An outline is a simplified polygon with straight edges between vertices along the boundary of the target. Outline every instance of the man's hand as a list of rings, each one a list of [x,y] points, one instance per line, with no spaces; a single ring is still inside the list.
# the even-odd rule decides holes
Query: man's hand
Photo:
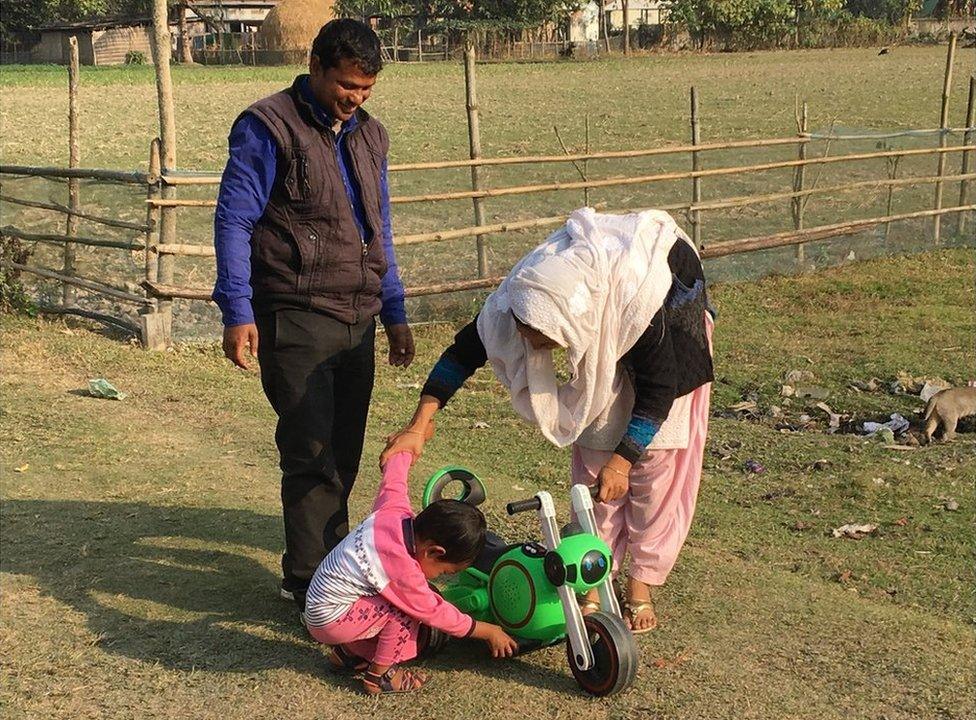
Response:
[[[408,324],[407,323],[386,326],[385,330],[389,343],[389,364],[396,367],[406,367],[410,365],[415,356],[415,348],[412,333]]]
[[[258,331],[255,323],[245,324],[225,327],[223,333],[223,351],[225,356],[236,365],[244,369],[250,369],[245,357],[245,348],[249,349],[250,355],[257,358],[258,350]]]
[[[629,490],[629,475],[632,464],[620,455],[614,454],[601,470],[598,476],[599,496],[599,502],[607,502],[616,500],[625,496]]]

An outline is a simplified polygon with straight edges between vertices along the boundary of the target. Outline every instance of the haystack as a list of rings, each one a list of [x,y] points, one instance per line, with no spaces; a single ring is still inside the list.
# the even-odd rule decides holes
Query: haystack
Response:
[[[257,34],[256,40],[258,48],[275,51],[308,52],[319,30],[325,23],[334,18],[334,0],[283,0],[268,13]]]

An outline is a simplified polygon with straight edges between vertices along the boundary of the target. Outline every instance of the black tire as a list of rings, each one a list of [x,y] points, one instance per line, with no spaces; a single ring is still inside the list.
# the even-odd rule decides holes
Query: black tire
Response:
[[[588,670],[580,670],[568,638],[567,639],[567,655],[571,671],[578,684],[586,692],[597,697],[604,697],[626,690],[633,682],[636,676],[639,659],[633,636],[622,619],[602,611],[598,611],[583,617],[594,659],[594,665]]]
[[[437,655],[444,647],[448,640],[448,635],[440,630],[427,625],[421,624],[418,631],[417,642],[417,659],[428,659]]]

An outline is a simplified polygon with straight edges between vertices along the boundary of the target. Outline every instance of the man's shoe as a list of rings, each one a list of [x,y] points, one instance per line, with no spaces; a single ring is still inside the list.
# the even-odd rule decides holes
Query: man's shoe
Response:
[[[294,601],[295,597],[294,592],[286,587],[284,579],[282,580],[279,587],[279,597],[284,600],[290,601]]]

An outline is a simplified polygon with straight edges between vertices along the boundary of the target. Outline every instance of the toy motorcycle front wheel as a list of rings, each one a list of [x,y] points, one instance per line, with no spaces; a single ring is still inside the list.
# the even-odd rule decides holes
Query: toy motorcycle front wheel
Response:
[[[638,665],[638,655],[633,636],[622,619],[604,612],[598,611],[583,617],[594,660],[593,666],[586,670],[581,669],[577,664],[571,645],[567,639],[567,654],[571,671],[580,687],[589,694],[600,697],[607,696],[627,689],[635,678]]]

